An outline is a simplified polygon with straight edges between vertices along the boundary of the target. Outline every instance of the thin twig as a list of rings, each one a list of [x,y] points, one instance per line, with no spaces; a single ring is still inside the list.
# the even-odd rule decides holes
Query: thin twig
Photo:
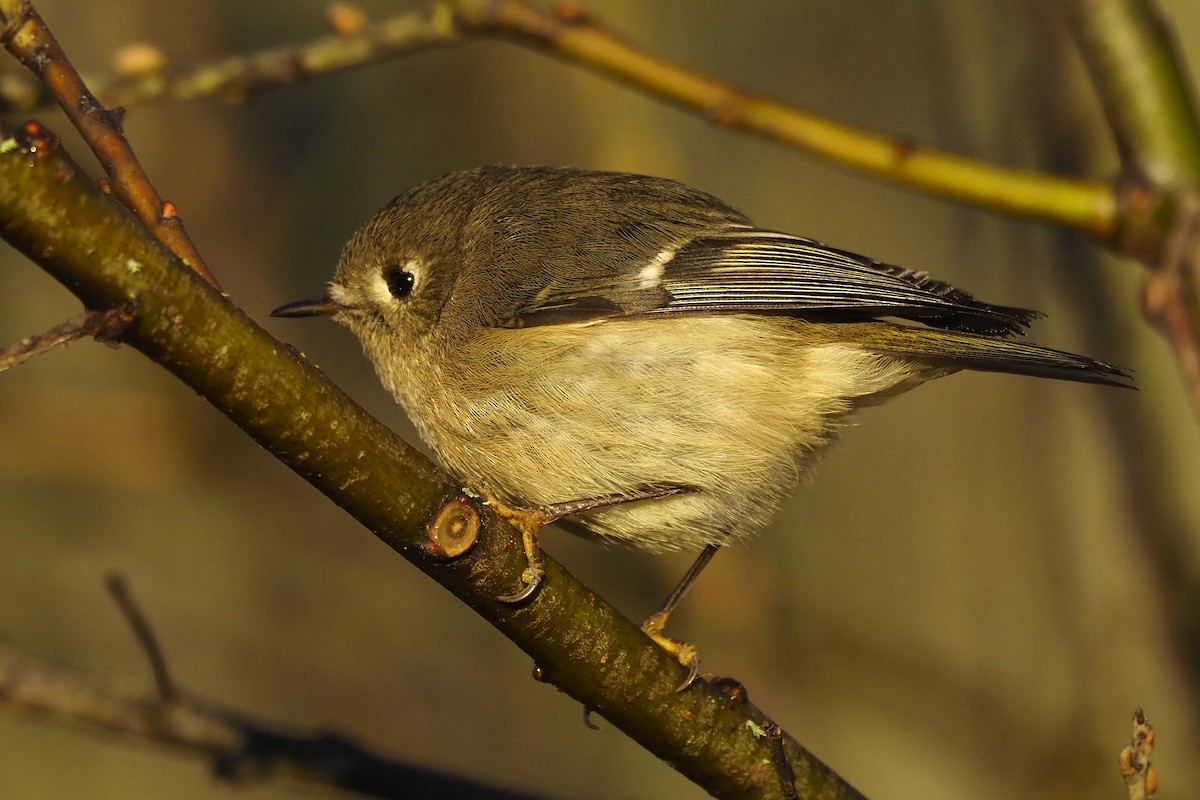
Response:
[[[160,700],[165,704],[179,699],[179,693],[169,672],[164,655],[156,636],[146,617],[136,603],[124,578],[119,573],[113,572],[106,579],[106,585],[110,594],[130,625],[139,644],[149,660]]]
[[[787,757],[783,742],[784,730],[776,723],[771,721],[765,727],[771,760],[779,780],[783,800],[801,800],[795,784],[795,776]]]
[[[220,288],[187,233],[172,203],[164,202],[145,173],[122,131],[120,117],[123,112],[108,110],[89,90],[44,22],[28,0],[0,0],[0,40],[8,50],[43,82],[87,143],[110,178],[113,193],[174,253],[215,288]]]
[[[404,764],[371,753],[342,736],[325,732],[303,733],[252,721],[248,716],[180,695],[167,704],[160,698],[140,698],[119,694],[77,671],[51,664],[8,642],[0,641],[0,709],[46,715],[54,719],[168,746],[212,760],[216,775],[223,780],[242,784],[282,776],[317,785],[346,789],[381,798],[461,797],[476,800],[519,800],[530,796],[479,784],[454,776]]]
[[[0,372],[19,365],[54,348],[66,345],[88,335],[102,340],[117,341],[134,321],[134,309],[131,303],[117,308],[100,311],[90,310],[64,322],[39,335],[25,338],[0,352]]]

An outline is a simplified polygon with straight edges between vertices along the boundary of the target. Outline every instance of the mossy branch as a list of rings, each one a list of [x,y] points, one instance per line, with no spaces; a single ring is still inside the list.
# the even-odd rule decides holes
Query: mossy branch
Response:
[[[629,621],[548,558],[544,583],[531,602],[515,607],[495,600],[516,585],[525,563],[517,532],[462,493],[458,484],[373,418],[289,347],[275,340],[164,247],[125,209],[88,180],[43,128],[34,132],[38,150],[28,148],[29,125],[19,130],[4,129],[0,155],[0,234],[75,293],[88,308],[100,310],[136,303],[137,313],[121,339],[179,377],[275,456],[500,630],[533,658],[544,678],[605,718],[706,789],[724,797],[777,797],[780,791],[764,731],[766,718],[739,694],[729,698],[704,680],[685,692],[676,692],[686,671]],[[860,795],[790,738],[784,743],[798,787],[805,798],[856,798]],[[478,531],[477,542],[461,556],[445,544],[464,530]]]

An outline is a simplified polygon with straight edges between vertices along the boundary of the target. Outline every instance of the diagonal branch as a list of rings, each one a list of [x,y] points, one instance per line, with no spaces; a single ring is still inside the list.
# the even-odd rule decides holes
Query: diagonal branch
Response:
[[[0,149],[0,235],[61,281],[90,308],[108,308],[139,298],[139,311],[123,340],[175,374],[288,466],[509,637],[538,663],[544,677],[708,790],[726,797],[778,797],[780,789],[766,740],[753,732],[764,728],[765,716],[743,697],[727,697],[706,681],[677,693],[685,670],[632,623],[547,557],[544,585],[531,601],[516,607],[495,600],[514,585],[526,563],[517,531],[461,493],[459,485],[367,413],[288,347],[279,343],[171,255],[120,206],[98,190],[58,148],[30,151],[15,137],[12,146]],[[782,743],[801,795],[812,800],[861,797],[850,786],[788,736]],[[480,520],[475,546],[459,556],[448,546]]]
[[[113,571],[106,579],[106,586],[110,594],[129,623],[150,664],[159,698],[165,703],[179,699],[179,691],[169,671],[164,654],[152,627],[133,597],[123,576]]]
[[[458,31],[464,35],[489,35],[516,41],[586,67],[699,113],[715,124],[761,136],[879,178],[948,199],[1022,217],[1029,217],[1087,232],[1101,241],[1108,241],[1115,229],[1118,201],[1112,187],[1104,183],[1074,179],[1009,168],[920,145],[910,139],[861,129],[740,88],[657,56],[612,33],[582,13],[545,13],[520,0],[460,0],[451,3]]]

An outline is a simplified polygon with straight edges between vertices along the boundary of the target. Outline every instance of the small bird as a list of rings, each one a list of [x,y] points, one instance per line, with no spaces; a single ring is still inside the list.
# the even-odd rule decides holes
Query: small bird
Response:
[[[670,614],[717,548],[762,529],[854,410],[892,398],[930,379],[969,369],[1131,387],[1130,373],[1118,366],[1016,340],[1038,312],[985,303],[944,281],[785,233],[757,228],[743,214],[716,198],[665,178],[565,168],[490,166],[447,175],[416,186],[388,203],[349,239],[325,295],[279,307],[274,317],[329,316],[355,333],[380,377],[444,467],[485,492],[523,531],[528,564],[519,590],[502,599],[517,603],[534,593],[542,577],[538,532],[544,521],[567,515],[570,526],[596,538],[653,551],[702,550],[696,563],[644,629],[696,675],[695,649],[661,634]]]

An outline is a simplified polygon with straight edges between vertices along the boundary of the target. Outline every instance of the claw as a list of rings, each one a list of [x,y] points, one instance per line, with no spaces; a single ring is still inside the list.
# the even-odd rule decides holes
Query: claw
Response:
[[[521,586],[515,593],[499,596],[498,601],[512,604],[519,603],[531,597],[541,585],[544,574],[544,568],[538,541],[538,537],[542,523],[525,518],[515,520],[515,524],[521,529],[523,547],[527,561],[527,566],[520,576]]]
[[[521,574],[522,587],[512,594],[502,595],[497,598],[498,601],[509,604],[515,604],[520,603],[532,596],[537,590],[541,584],[544,571],[540,564],[534,564],[531,559],[530,566]]]
[[[589,730],[600,730],[600,727],[591,720],[592,708],[585,706],[583,710],[583,723]]]
[[[676,693],[681,693],[687,690],[699,677],[699,659],[695,656],[688,665],[689,673],[685,680],[675,689]]]
[[[642,630],[658,645],[677,659],[682,666],[688,669],[688,673],[684,681],[676,688],[676,692],[682,692],[689,688],[697,679],[699,675],[699,660],[697,651],[694,645],[664,636],[661,632],[668,616],[660,612],[650,616],[642,626]]]

